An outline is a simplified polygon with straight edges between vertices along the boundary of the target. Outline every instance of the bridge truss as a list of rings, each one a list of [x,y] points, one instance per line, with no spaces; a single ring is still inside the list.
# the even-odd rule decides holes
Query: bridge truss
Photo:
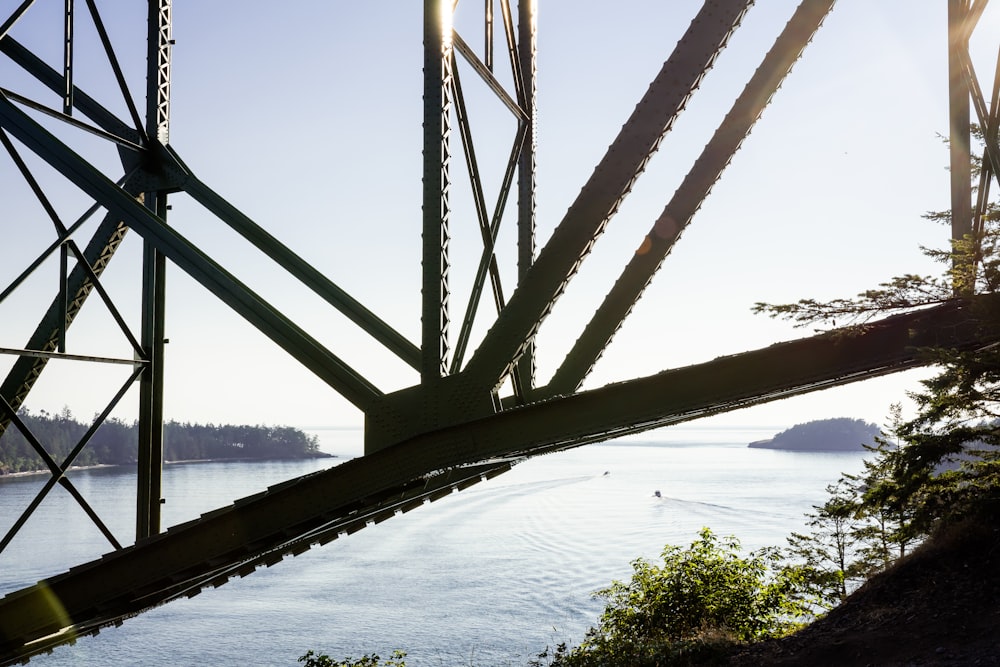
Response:
[[[2,190],[28,192],[55,235],[39,253],[16,254],[17,265],[0,295],[0,309],[38,272],[55,267],[59,287],[25,343],[8,340],[6,325],[0,332],[0,352],[13,359],[0,386],[0,433],[13,427],[24,434],[51,473],[48,483],[0,540],[0,555],[55,485],[72,495],[111,544],[108,555],[0,599],[0,665],[15,662],[178,597],[188,596],[504,472],[524,458],[922,365],[919,349],[933,344],[972,347],[997,338],[972,322],[966,301],[883,320],[854,337],[823,334],[589,390],[581,386],[828,13],[835,0],[802,1],[550,380],[540,385],[535,372],[536,333],[752,5],[752,0],[706,0],[553,232],[542,244],[536,240],[536,2],[501,0],[465,10],[481,13],[482,41],[452,28],[453,4],[436,0],[423,2],[423,80],[421,309],[419,341],[411,341],[208,185],[170,144],[171,1],[148,1],[144,103],[128,82],[129,63],[121,60],[96,0],[64,0],[61,27],[48,44],[23,44],[16,39],[18,24],[36,8],[27,0],[0,15],[0,143],[18,178]],[[167,266],[186,274],[365,414],[365,455],[322,472],[285,483],[164,531],[161,525],[166,315]],[[167,222],[171,198],[182,198],[208,213],[419,375],[419,384],[386,392]],[[946,0],[948,7],[953,237],[969,235],[983,215],[991,176],[1000,172],[996,153],[998,84],[987,101],[974,70],[967,46],[987,1]],[[114,535],[66,473],[103,421],[132,394],[138,394],[139,434],[135,540]],[[17,413],[50,364],[81,363],[121,370],[122,382],[68,458],[56,461]],[[465,168],[482,246],[468,301],[459,319],[451,314],[451,204],[456,163]],[[509,149],[496,199],[488,202],[465,89],[484,86],[508,113]],[[131,353],[127,356],[85,354],[74,350],[70,328],[86,303],[108,310]],[[102,280],[129,232],[142,238],[141,304],[120,308]],[[98,99],[77,83],[76,34],[84,21],[95,36],[118,89],[114,101]],[[503,224],[516,227],[516,286],[505,291],[495,246]],[[970,120],[988,129],[978,204],[972,201]],[[492,299],[495,315],[471,353],[482,298]],[[2,219],[3,245],[12,247],[27,220]],[[43,57],[58,42],[61,58]]]

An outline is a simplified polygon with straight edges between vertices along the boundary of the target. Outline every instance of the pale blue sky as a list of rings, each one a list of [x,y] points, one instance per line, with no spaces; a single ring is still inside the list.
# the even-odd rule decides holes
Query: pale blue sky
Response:
[[[937,134],[947,132],[945,0],[840,0],[586,384],[593,387],[766,345],[807,333],[750,313],[752,303],[849,296],[900,273],[936,271],[919,252],[919,245],[943,246],[948,230],[920,219],[924,211],[948,207],[947,153]],[[409,1],[248,3],[175,1],[171,144],[197,175],[412,340],[419,337],[421,82],[421,2]],[[701,4],[695,0],[606,3],[539,0],[538,238],[544,243]],[[167,416],[185,421],[274,423],[300,426],[361,425],[361,414],[177,269],[169,274]],[[538,336],[539,380],[545,382],[649,228],[797,4],[794,0],[758,1]],[[270,268],[267,261],[183,195],[172,197],[171,222],[386,392],[414,384],[417,376],[310,294]],[[788,400],[716,418],[724,423],[786,425],[814,418],[850,416],[881,422],[921,371]],[[82,364],[65,362],[48,370],[27,405],[51,410],[67,405],[82,417],[97,412],[122,377],[122,368],[100,368],[84,380]],[[51,227],[5,160],[0,163],[6,210],[2,225],[19,239],[0,248],[0,282],[5,283],[22,268],[15,261],[52,240]],[[456,142],[452,171],[452,320],[460,319],[480,247]],[[494,197],[513,126],[465,68],[462,72],[489,197]],[[0,305],[0,347],[21,347],[56,283],[52,262],[19,294]],[[117,3],[106,18],[136,93],[144,87],[144,11]],[[131,356],[95,300],[70,332],[71,353]],[[59,64],[59,2],[42,1],[11,34]],[[107,282],[128,313],[136,311],[139,238],[130,237],[107,273]],[[974,56],[984,86],[992,79],[1000,16],[992,7],[975,35]],[[111,81],[95,51],[83,41],[78,50],[78,85],[108,100]],[[459,32],[477,49],[482,42],[478,4],[463,0],[455,17]],[[508,294],[514,284],[513,225],[509,223],[497,248]],[[22,80],[7,60],[0,60],[0,85],[57,103]],[[93,161],[114,165],[115,154],[98,142],[63,132]],[[57,203],[68,220],[82,211],[82,199],[67,190]],[[133,417],[134,396],[118,414]],[[59,181],[40,167],[43,181]]]

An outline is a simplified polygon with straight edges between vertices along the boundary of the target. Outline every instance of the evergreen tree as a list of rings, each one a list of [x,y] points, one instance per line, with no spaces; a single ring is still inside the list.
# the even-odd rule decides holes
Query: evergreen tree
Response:
[[[317,438],[292,427],[214,425],[168,422],[164,427],[164,460],[299,458],[320,456]],[[74,461],[73,465],[129,465],[137,462],[137,422],[128,423],[117,419],[109,419],[103,423]],[[19,412],[20,419],[49,455],[61,465],[88,429],[90,425],[78,422],[67,407],[55,415],[44,411],[36,413],[26,410]],[[12,425],[0,438],[0,475],[13,473],[47,470],[46,466],[25,435]]]
[[[914,529],[912,504],[902,501],[894,471],[900,456],[900,450],[898,434],[903,422],[901,415],[901,406],[897,403],[890,408],[890,434],[896,436],[896,440],[892,441],[885,437],[876,438],[876,445],[867,447],[872,455],[865,459],[863,472],[856,476],[846,476],[853,482],[857,499],[859,523],[855,529],[855,535],[859,544],[858,552],[869,574],[885,569],[894,560],[905,555],[909,547],[924,537],[923,533]]]
[[[911,394],[918,408],[915,418],[899,421],[894,431],[901,445],[895,449],[883,448],[876,481],[865,492],[864,503],[868,511],[887,510],[889,521],[899,523],[895,545],[905,549],[905,544],[928,533],[938,522],[958,519],[1000,499],[1000,345],[988,345],[971,351],[937,347],[922,350],[927,363],[939,369],[938,374],[922,382],[923,389]],[[971,236],[953,241],[947,250],[922,249],[929,256],[947,265],[940,277],[905,274],[852,297],[823,302],[805,298],[793,304],[776,305],[757,303],[755,311],[787,319],[800,326],[848,324],[848,330],[862,328],[880,316],[948,303],[960,305],[973,323],[995,332],[1000,315],[996,297],[1000,291],[1000,207],[984,201],[988,193],[983,187]],[[948,212],[929,212],[925,217],[932,220],[951,220]],[[973,133],[980,138],[984,135],[976,126]]]
[[[806,583],[807,601],[821,609],[833,607],[846,598],[851,589],[865,577],[864,566],[858,562],[855,552],[858,504],[854,489],[843,476],[839,481],[826,487],[829,498],[822,506],[814,506],[815,512],[806,515],[812,532],[808,534],[793,532],[789,538],[786,556],[796,561],[787,568],[796,573]]]

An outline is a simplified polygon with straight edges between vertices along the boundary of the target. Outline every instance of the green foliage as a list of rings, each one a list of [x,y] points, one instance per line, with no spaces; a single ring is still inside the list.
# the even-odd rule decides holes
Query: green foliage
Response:
[[[831,608],[847,597],[849,582],[863,578],[863,568],[853,560],[854,532],[856,523],[857,503],[851,490],[843,478],[838,483],[827,486],[828,500],[821,506],[814,507],[815,513],[807,514],[812,532],[807,534],[793,532],[788,539],[788,556],[798,560],[797,564],[788,566],[790,570],[797,573],[806,584],[807,598],[810,603],[821,609]]]
[[[595,594],[608,602],[597,627],[591,629],[583,643],[573,649],[557,648],[550,664],[559,666],[686,664],[695,657],[719,654],[722,647],[730,647],[734,642],[751,641],[784,634],[795,627],[808,610],[797,595],[799,583],[795,573],[778,568],[779,552],[775,549],[763,549],[742,556],[739,542],[730,536],[721,541],[706,527],[688,549],[668,545],[662,552],[662,565],[640,559],[633,561],[633,577],[627,582],[616,582]]]
[[[898,442],[892,442],[885,438],[877,438],[875,445],[868,448],[873,455],[865,460],[862,475],[847,477],[852,480],[858,509],[857,516],[861,520],[853,532],[859,544],[858,550],[869,574],[884,569],[897,558],[904,556],[911,545],[922,538],[926,533],[915,528],[913,504],[901,499],[899,481],[894,473],[901,450]],[[891,434],[897,434],[902,423],[900,406],[896,404],[891,407]]]
[[[906,422],[896,415],[894,432],[898,445],[879,450],[876,468],[867,470],[861,502],[873,532],[886,538],[882,545],[868,535],[869,557],[880,553],[883,560],[930,532],[939,523],[956,521],[1000,500],[1000,345],[989,345],[968,351],[937,347],[922,350],[926,362],[940,370],[911,395],[917,406],[917,415]],[[863,324],[882,314],[916,310],[932,304],[953,303],[963,308],[971,323],[996,328],[1000,311],[994,300],[974,297],[1000,293],[1000,206],[987,201],[988,189],[977,187],[978,198],[970,235],[953,241],[946,250],[923,250],[927,255],[945,264],[941,278],[904,275],[851,298],[822,302],[806,299],[793,304],[774,305],[759,303],[754,310],[791,320],[797,324]],[[930,212],[925,218],[950,223],[951,212]],[[973,165],[982,185],[993,175],[980,173],[981,161]],[[985,134],[975,125],[972,132],[982,143]],[[876,525],[884,519],[884,530]]]
[[[899,532],[900,539],[917,539],[929,533],[940,523],[952,523],[994,504],[1000,496],[1000,424],[993,422],[964,423],[959,419],[942,421],[932,425],[925,421],[934,408],[925,408],[922,413],[902,426],[900,432],[904,444],[885,459],[889,475],[866,491],[865,501],[868,506],[881,507],[895,515],[903,515],[906,520]],[[977,407],[989,407],[983,398],[976,401]]]
[[[368,654],[356,659],[348,657],[340,661],[335,661],[325,654],[315,654],[311,649],[297,660],[304,663],[304,667],[405,667],[405,652],[398,650],[393,651],[391,657],[383,661],[378,654]]]
[[[883,437],[875,437],[875,445],[865,445],[872,455],[865,459],[863,472],[857,475],[844,474],[836,483],[827,487],[828,498],[823,505],[814,506],[815,513],[807,514],[810,533],[791,533],[785,555],[793,561],[787,566],[798,573],[804,584],[806,596],[818,610],[832,608],[845,599],[850,592],[873,574],[884,569],[897,558],[905,554],[908,547],[924,535],[914,527],[912,505],[900,502],[894,468],[900,447]],[[894,405],[890,433],[895,433],[901,423],[899,405]]]
[[[844,298],[823,302],[812,299],[802,299],[792,304],[770,304],[759,302],[752,307],[753,312],[792,321],[797,327],[820,325],[833,327],[865,324],[881,316],[912,310],[918,307],[937,305],[950,301],[954,296],[951,286],[947,281],[935,277],[907,274],[879,284],[877,288],[864,291],[852,298]],[[936,256],[936,252],[924,250],[926,254]]]

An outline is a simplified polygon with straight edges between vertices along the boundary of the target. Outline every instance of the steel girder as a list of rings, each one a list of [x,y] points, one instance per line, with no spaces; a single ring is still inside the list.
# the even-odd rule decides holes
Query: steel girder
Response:
[[[470,421],[417,437],[323,471],[284,483],[123,549],[0,599],[0,664],[7,664],[125,620],[130,616],[176,598],[190,596],[276,562],[499,474],[522,458],[659,427],[758,403],[883,375],[924,364],[920,349],[943,346],[966,350],[995,343],[1000,337],[995,319],[982,320],[981,312],[998,312],[1000,296],[957,302],[920,312],[888,318],[849,336],[834,332],[798,340],[505,411],[493,417]]]
[[[547,314],[640,174],[661,141],[753,1],[706,1],[597,167],[564,218],[524,275],[508,302],[470,360],[460,372],[434,380],[433,387],[417,386],[382,398],[366,414],[366,451],[370,452],[416,434],[474,418],[495,414],[501,407],[496,391],[516,366]],[[428,291],[437,280],[442,255],[429,256],[431,235],[440,233],[441,226],[431,232],[424,226],[424,296],[426,309]],[[423,329],[426,338],[444,316],[444,310],[433,309],[435,322],[429,322],[432,315],[425,309]],[[444,171],[435,160],[433,167],[425,163],[424,185]],[[446,208],[447,196],[442,195],[440,209]],[[425,133],[431,123],[425,118]],[[438,106],[425,103],[425,109]],[[445,300],[435,302],[444,308]],[[425,198],[425,217],[429,206]]]
[[[104,219],[24,349],[0,348],[20,357],[0,387],[0,427],[7,427],[49,358],[77,358],[59,345],[88,294],[100,290],[100,276],[129,228],[146,241],[141,331],[135,360],[95,360],[134,364],[133,374],[104,412],[105,417],[137,377],[143,384],[137,541],[109,556],[0,600],[0,662],[17,660],[162,603],[348,533],[504,470],[525,457],[913,367],[923,363],[918,347],[941,344],[971,348],[1000,340],[997,330],[979,327],[968,301],[885,321],[856,337],[818,336],[584,392],[578,388],[832,5],[832,0],[805,0],[650,233],[648,251],[631,262],[549,386],[535,388],[532,349],[535,333],[753,1],[707,0],[555,232],[535,257],[535,2],[500,0],[503,36],[510,60],[510,89],[495,76],[492,45],[479,54],[441,18],[451,16],[453,3],[424,1],[424,154],[422,324],[420,346],[413,344],[196,177],[169,145],[170,1],[149,0],[146,121],[132,102],[94,1],[86,1],[129,109],[123,121],[76,85],[73,71],[73,12],[66,11],[63,71],[51,68],[7,33],[32,3],[26,2],[0,21],[0,54],[57,95],[61,112],[0,85],[0,132],[14,138],[96,202],[85,217],[104,209]],[[155,431],[162,426],[164,276],[167,263],[186,272],[359,408],[366,416],[366,456],[323,473],[284,484],[161,534],[157,515],[159,450]],[[387,395],[166,223],[166,196],[183,192],[420,373],[420,385]],[[961,206],[971,200],[968,179],[953,181],[956,238],[981,225],[991,175],[997,173],[997,84],[988,107],[968,56],[968,39],[987,2],[949,0],[953,158],[963,170],[969,158],[964,133],[973,107],[988,137],[979,202],[965,214]],[[484,249],[456,344],[451,342],[449,238],[453,125],[469,170]],[[460,57],[518,121],[497,202],[485,201],[457,64]],[[40,113],[112,143],[119,153],[123,174],[110,177],[37,122]],[[497,274],[493,243],[516,180],[519,282],[507,300]],[[499,313],[477,351],[466,362],[469,329],[488,281]],[[100,419],[65,462],[46,459],[55,483],[76,492],[64,473]],[[67,245],[77,224],[62,226],[59,241],[48,252]],[[491,10],[484,19],[488,46],[495,26]],[[509,379],[513,394],[501,397],[498,389]]]
[[[834,0],[819,0],[815,2],[803,2],[788,23],[679,187],[579,338],[542,392],[546,396],[573,393],[578,389],[614,336],[674,245],[749,132],[834,4]]]

